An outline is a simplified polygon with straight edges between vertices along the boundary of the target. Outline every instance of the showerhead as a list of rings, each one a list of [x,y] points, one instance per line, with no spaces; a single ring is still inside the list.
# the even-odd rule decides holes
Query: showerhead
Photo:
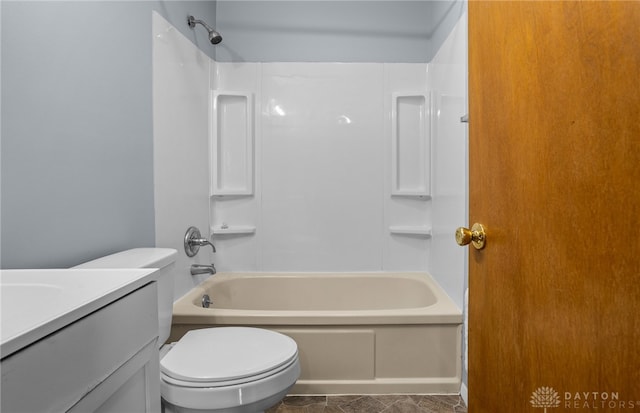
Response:
[[[214,45],[219,44],[222,40],[222,36],[216,31],[204,22],[204,21],[196,19],[192,16],[188,16],[188,24],[190,28],[195,28],[196,24],[201,24],[209,33],[209,41]]]
[[[218,32],[211,30],[213,31],[209,31],[209,38],[210,42],[214,45],[218,44],[222,41],[222,37]]]

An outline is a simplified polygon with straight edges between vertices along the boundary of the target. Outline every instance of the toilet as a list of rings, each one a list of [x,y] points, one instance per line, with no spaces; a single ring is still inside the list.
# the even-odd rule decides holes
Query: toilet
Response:
[[[73,268],[159,268],[158,291],[159,335],[162,407],[164,413],[259,413],[276,404],[284,397],[299,377],[300,373],[297,345],[290,337],[270,330],[246,327],[227,327],[207,328],[189,331],[179,341],[164,345],[170,334],[173,300],[173,278],[177,250],[165,248],[138,248],[121,252],[84,263]]]

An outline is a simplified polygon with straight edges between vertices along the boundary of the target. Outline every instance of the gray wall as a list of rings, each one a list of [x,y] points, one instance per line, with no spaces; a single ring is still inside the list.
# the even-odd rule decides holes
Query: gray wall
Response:
[[[151,11],[156,9],[213,58],[214,49],[208,44],[205,30],[192,31],[186,24],[186,15],[192,13],[206,21],[215,22],[215,2],[192,1],[54,2],[1,1],[1,112],[1,268],[66,267],[108,253],[132,247],[154,245]]]
[[[353,1],[234,1],[218,0],[217,5],[217,28],[225,39],[216,52],[216,61],[281,62],[289,61],[324,62],[389,62],[422,63],[430,61],[462,14],[464,7],[464,1],[399,0]]]

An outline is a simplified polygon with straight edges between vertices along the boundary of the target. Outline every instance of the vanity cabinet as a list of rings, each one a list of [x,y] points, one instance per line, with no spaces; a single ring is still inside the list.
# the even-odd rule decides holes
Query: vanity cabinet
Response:
[[[68,412],[118,412],[160,412],[159,359],[157,342],[158,335],[157,292],[156,282],[150,282],[82,317],[3,359],[1,363],[1,411],[9,413]]]

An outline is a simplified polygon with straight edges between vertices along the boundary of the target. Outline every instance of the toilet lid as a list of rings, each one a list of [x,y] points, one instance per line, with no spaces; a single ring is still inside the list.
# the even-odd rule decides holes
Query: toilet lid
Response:
[[[188,331],[160,361],[162,373],[175,379],[192,382],[217,382],[235,380],[259,375],[291,362],[297,355],[297,345],[294,340],[287,336],[273,331],[263,329],[244,327],[221,327]]]

